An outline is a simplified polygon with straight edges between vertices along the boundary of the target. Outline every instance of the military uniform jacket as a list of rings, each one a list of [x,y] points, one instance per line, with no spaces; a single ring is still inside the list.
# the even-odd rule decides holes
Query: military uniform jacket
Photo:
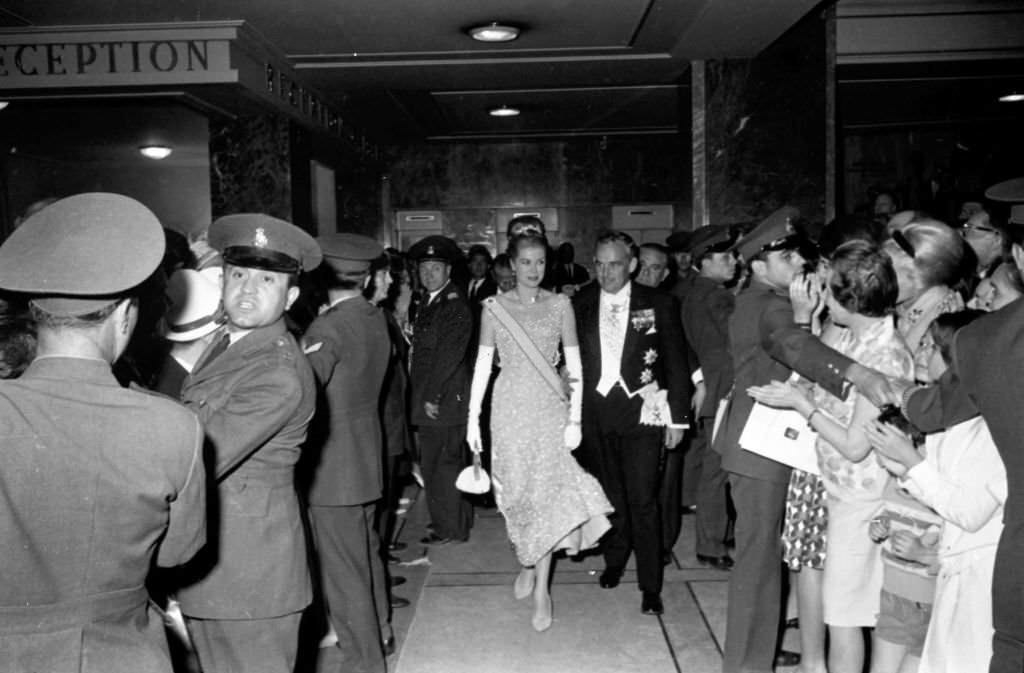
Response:
[[[467,415],[469,374],[467,353],[473,327],[471,313],[461,289],[449,281],[429,304],[420,304],[414,325],[410,365],[411,400],[410,405],[410,420],[414,425],[433,426],[450,426],[466,424]],[[441,410],[437,419],[431,419],[425,414],[424,402],[438,404]]]
[[[714,418],[720,400],[726,397],[733,384],[732,358],[729,348],[728,324],[735,305],[735,297],[731,292],[712,280],[698,276],[692,279],[689,289],[683,296],[681,313],[684,331],[687,339],[694,350],[702,372],[707,392],[703,406],[698,412],[701,417]]]
[[[649,383],[656,382],[660,389],[666,389],[673,424],[680,425],[689,423],[692,384],[690,379],[693,369],[679,317],[678,307],[671,295],[633,282],[630,291],[629,317],[619,371],[628,388],[627,393],[632,395]],[[593,282],[573,297],[583,368],[584,393],[583,404],[585,417],[590,415],[596,396],[596,386],[601,377],[602,364],[599,322],[600,302],[600,287]],[[637,394],[631,402],[636,408],[636,419],[639,426],[641,399]]]
[[[308,499],[310,505],[320,506],[362,505],[379,499],[382,494],[383,447],[379,407],[382,383],[387,370],[391,347],[386,320],[382,312],[359,295],[340,302],[318,317],[309,327],[303,341],[306,353],[322,391],[304,460],[311,460],[312,478]]]
[[[206,543],[206,481],[201,452],[202,432],[196,416],[173,400],[120,387],[106,362],[86,358],[44,357],[33,362],[20,379],[0,382],[0,538],[3,548],[0,566],[0,670],[103,673],[171,670],[163,624],[158,618],[147,618],[144,582],[153,561],[162,566],[175,566],[188,560]]]
[[[302,610],[312,601],[304,532],[293,475],[315,406],[315,379],[304,355],[281,321],[246,334],[207,365],[208,350],[197,363],[182,392],[183,401],[201,417],[209,447],[219,499],[216,543],[210,547],[209,572],[179,592],[183,613],[192,617],[216,619],[250,619],[280,616]]]
[[[746,477],[781,483],[789,482],[790,467],[739,448],[738,441],[755,401],[746,392],[747,387],[765,385],[774,380],[786,381],[794,369],[815,381],[833,395],[844,396],[848,391],[848,385],[841,377],[851,360],[822,344],[811,332],[796,327],[788,294],[755,280],[736,297],[736,305],[729,322],[729,340],[734,372],[734,391],[713,447],[722,457],[723,469]]]
[[[938,383],[909,395],[905,410],[908,419],[926,433],[947,428],[982,413],[1006,468],[1008,492],[1004,508],[1004,528],[997,552],[993,585],[993,622],[995,629],[1024,641],[1024,486],[1024,452],[1021,448],[1021,439],[1024,435],[1024,416],[1021,412],[1020,401],[1024,396],[1024,303],[1017,301],[966,326],[955,337],[952,364]]]

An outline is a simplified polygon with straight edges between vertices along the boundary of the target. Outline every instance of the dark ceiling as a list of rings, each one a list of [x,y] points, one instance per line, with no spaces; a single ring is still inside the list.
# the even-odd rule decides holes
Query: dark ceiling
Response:
[[[244,20],[288,57],[305,78],[372,134],[390,140],[534,137],[676,132],[688,113],[684,88],[691,59],[755,56],[816,4],[814,0],[518,0],[270,0],[60,0],[0,0],[0,27]],[[465,30],[494,20],[522,27],[520,39],[504,44],[482,44],[469,38]],[[489,116],[487,110],[500,104],[521,108],[520,117],[500,119]]]
[[[828,5],[811,0],[399,0],[0,0],[0,28],[9,27],[243,20],[284,53],[304,78],[374,138],[391,143],[431,140],[538,138],[586,135],[677,133],[689,118],[689,69],[691,60],[753,57],[815,7]],[[1023,0],[842,0],[838,5],[838,116],[843,127],[863,129],[1021,119],[1024,105],[997,104],[996,94],[1015,88],[1024,93]],[[518,41],[484,45],[468,38],[466,28],[495,20],[523,28]],[[519,117],[493,118],[486,111],[502,104],[522,109]],[[913,35],[926,46],[907,46]]]

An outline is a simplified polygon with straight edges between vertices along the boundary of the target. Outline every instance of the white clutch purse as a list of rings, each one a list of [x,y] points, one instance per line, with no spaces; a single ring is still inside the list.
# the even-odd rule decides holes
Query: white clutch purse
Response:
[[[473,464],[467,467],[460,472],[455,483],[457,489],[464,492],[472,494],[483,494],[488,492],[491,487],[491,481],[489,476],[482,466],[480,461],[480,457],[478,453],[473,453]]]

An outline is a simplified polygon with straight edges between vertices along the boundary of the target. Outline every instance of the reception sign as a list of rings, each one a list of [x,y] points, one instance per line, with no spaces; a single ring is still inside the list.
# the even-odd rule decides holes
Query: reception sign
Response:
[[[301,81],[285,56],[241,20],[158,24],[0,29],[0,91],[5,99],[51,98],[63,95],[133,96],[149,94],[187,95],[222,110],[224,101],[236,98],[263,103],[307,125],[364,146],[365,139],[344,124],[341,116],[321,94]]]

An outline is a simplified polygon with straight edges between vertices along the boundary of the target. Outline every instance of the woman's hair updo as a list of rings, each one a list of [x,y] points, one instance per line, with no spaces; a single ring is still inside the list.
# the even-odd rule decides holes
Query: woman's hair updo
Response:
[[[524,247],[538,247],[547,252],[548,248],[548,241],[544,234],[534,231],[529,230],[514,235],[510,238],[507,250],[507,254],[511,259],[515,259],[518,255],[519,250]]]

